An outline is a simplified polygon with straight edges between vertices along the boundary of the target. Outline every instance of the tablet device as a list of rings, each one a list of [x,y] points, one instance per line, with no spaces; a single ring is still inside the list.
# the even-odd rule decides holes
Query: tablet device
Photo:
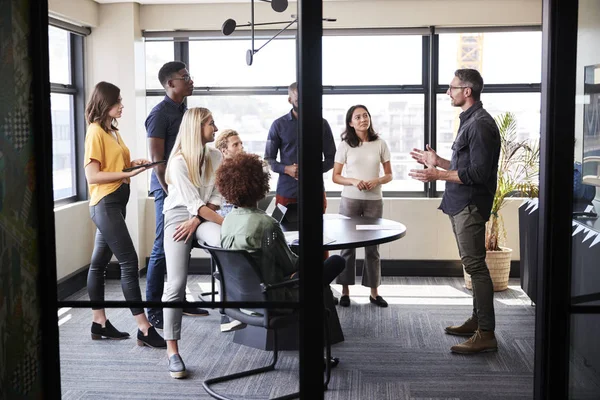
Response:
[[[139,168],[151,167],[156,165],[165,163],[168,161],[166,160],[162,160],[160,161],[152,162],[148,164],[144,164],[136,166],[123,169],[123,172],[129,172]]]

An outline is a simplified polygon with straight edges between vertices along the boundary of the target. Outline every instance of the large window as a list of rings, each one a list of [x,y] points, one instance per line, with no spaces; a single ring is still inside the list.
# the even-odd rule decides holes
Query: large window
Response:
[[[422,148],[428,142],[443,156],[449,158],[458,127],[460,110],[450,106],[445,91],[457,68],[471,67],[481,71],[486,85],[482,99],[485,108],[494,116],[506,111],[514,112],[517,118],[519,139],[538,140],[540,124],[541,39],[541,31],[490,31],[459,33],[419,34],[384,29],[363,34],[358,31],[349,31],[339,35],[326,34],[323,38],[323,117],[330,123],[337,146],[345,126],[345,113],[354,104],[365,104],[373,116],[373,126],[390,147],[394,180],[383,187],[386,196],[415,196],[438,195],[444,188],[443,181],[431,186],[435,191],[408,176],[409,170],[422,167],[412,161],[409,154],[412,148]],[[156,59],[174,50],[188,66],[195,83],[194,95],[188,99],[188,106],[203,106],[212,110],[219,130],[230,128],[240,132],[246,150],[263,156],[268,131],[273,121],[291,110],[287,100],[287,86],[294,81],[296,68],[295,41],[292,37],[278,38],[257,52],[252,66],[246,65],[245,54],[250,45],[250,38],[216,39],[207,37],[175,42],[147,42],[156,47],[146,57]],[[148,84],[148,111],[158,102],[163,94],[154,84]],[[332,183],[330,171],[323,176],[327,192],[339,193],[343,187]],[[272,174],[271,187],[273,191],[278,175]],[[265,41],[256,39],[255,49]],[[437,76],[431,77],[433,71],[438,71]]]
[[[85,187],[81,182],[83,175],[79,161],[82,157],[83,147],[80,139],[84,136],[83,113],[83,42],[82,37],[68,30],[53,26],[49,26],[49,67],[51,87],[51,111],[53,147],[53,192],[55,201],[74,201],[85,196]]]

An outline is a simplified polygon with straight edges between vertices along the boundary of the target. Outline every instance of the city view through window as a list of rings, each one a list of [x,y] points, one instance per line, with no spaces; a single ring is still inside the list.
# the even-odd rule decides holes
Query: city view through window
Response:
[[[408,177],[408,170],[419,167],[409,156],[410,149],[425,147],[425,122],[427,118],[422,72],[422,37],[415,35],[382,36],[323,36],[323,117],[330,123],[337,146],[344,130],[346,110],[352,105],[364,104],[370,111],[374,128],[390,147],[394,180],[383,187],[386,192],[424,191],[423,184]],[[188,66],[197,90],[188,100],[188,107],[201,106],[211,109],[219,130],[230,128],[240,132],[246,150],[263,156],[269,128],[274,120],[290,111],[285,89],[279,94],[261,94],[261,87],[286,88],[295,78],[295,40],[279,39],[271,42],[257,53],[252,67],[245,64],[245,51],[250,45],[249,40],[212,40],[190,41]],[[541,80],[541,31],[518,32],[455,33],[439,34],[439,91],[437,97],[437,143],[431,144],[442,157],[449,158],[458,127],[460,110],[451,106],[448,96],[442,92],[458,67],[471,67],[480,70],[486,84],[539,84]],[[52,94],[52,111],[54,134],[54,172],[55,200],[58,192],[67,197],[73,193],[72,128],[70,95]],[[490,93],[483,89],[482,102],[493,117],[508,110],[516,114],[519,139],[539,140],[540,118],[540,93],[523,91]],[[146,45],[146,89],[160,89],[157,72],[164,63],[174,58],[174,41],[148,41]],[[50,28],[51,78],[62,83],[69,75],[70,58],[68,42],[59,28]],[[423,86],[422,93],[392,93],[402,85]],[[214,90],[237,87],[236,95],[220,94],[203,95],[206,87]],[[331,182],[331,171],[324,175],[326,191],[340,191],[342,187]],[[159,96],[147,96],[147,113],[163,98]],[[340,93],[337,86],[351,86],[353,94]],[[277,174],[273,173],[270,188],[274,191]],[[382,94],[381,87],[393,88]],[[438,183],[437,190],[443,190],[443,183]]]

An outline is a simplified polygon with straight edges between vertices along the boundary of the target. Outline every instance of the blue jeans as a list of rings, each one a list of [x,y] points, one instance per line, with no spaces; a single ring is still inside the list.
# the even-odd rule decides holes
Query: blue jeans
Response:
[[[164,218],[163,211],[164,201],[166,194],[163,189],[158,189],[153,192],[155,201],[155,239],[152,251],[150,257],[147,272],[146,301],[161,301],[164,288],[164,278],[166,271],[166,265],[164,247]],[[156,318],[163,320],[162,308],[147,308],[149,320]]]

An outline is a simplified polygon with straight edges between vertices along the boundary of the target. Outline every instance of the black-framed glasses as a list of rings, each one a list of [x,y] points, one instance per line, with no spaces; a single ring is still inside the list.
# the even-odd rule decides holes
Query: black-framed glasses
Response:
[[[455,89],[459,89],[470,88],[469,86],[453,86],[449,85],[448,87],[448,91],[449,89],[450,91]]]
[[[184,75],[183,77],[171,78],[171,80],[182,80],[187,83],[188,82],[191,80],[193,80],[193,77],[189,75]]]

